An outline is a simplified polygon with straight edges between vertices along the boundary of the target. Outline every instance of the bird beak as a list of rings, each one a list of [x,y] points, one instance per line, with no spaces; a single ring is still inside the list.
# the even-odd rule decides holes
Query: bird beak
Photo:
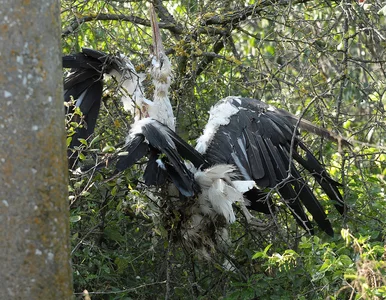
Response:
[[[152,29],[153,43],[153,53],[159,60],[161,52],[162,53],[164,53],[164,49],[159,28],[155,11],[153,4],[150,4],[150,21]]]

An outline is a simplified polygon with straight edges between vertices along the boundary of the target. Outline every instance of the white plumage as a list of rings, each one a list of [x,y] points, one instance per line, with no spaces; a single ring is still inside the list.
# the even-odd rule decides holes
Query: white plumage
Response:
[[[237,99],[237,97],[228,97],[221,100],[212,107],[209,112],[210,116],[204,130],[203,135],[201,135],[197,141],[196,150],[202,154],[206,152],[207,148],[218,129],[222,125],[226,125],[230,122],[230,117],[238,112],[238,109],[228,102],[228,99]]]
[[[158,59],[155,55],[152,60],[152,65],[150,71],[153,80],[154,88],[153,104],[149,107],[149,116],[159,121],[167,126],[174,131],[175,129],[175,121],[173,111],[170,100],[168,95],[168,91],[170,86],[171,78],[171,64],[168,58],[164,53],[160,53]]]
[[[255,183],[252,181],[234,181],[232,177],[234,177],[235,167],[228,165],[217,165],[205,170],[196,172],[194,176],[196,182],[200,185],[202,192],[199,196],[199,204],[201,212],[213,218],[217,215],[223,216],[228,223],[233,223],[236,219],[232,205],[237,202],[240,202],[242,207],[245,207],[243,193],[253,188]]]

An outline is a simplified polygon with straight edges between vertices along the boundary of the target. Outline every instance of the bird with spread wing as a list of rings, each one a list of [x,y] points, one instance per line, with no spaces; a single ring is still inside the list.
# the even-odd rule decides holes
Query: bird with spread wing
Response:
[[[251,211],[275,214],[275,205],[271,194],[276,191],[298,224],[308,232],[314,234],[313,223],[308,216],[307,211],[321,230],[332,236],[333,230],[324,209],[299,169],[304,169],[311,174],[341,214],[345,212],[343,198],[338,188],[340,184],[331,178],[324,167],[311,152],[302,140],[298,131],[298,127],[314,132],[325,134],[323,130],[282,110],[255,99],[240,97],[228,97],[217,102],[209,112],[209,119],[195,149],[176,134],[173,111],[168,93],[170,87],[172,68],[164,49],[154,9],[151,5],[150,18],[153,35],[153,54],[151,58],[150,74],[154,85],[154,93],[152,101],[145,97],[139,76],[130,61],[122,55],[110,55],[84,48],[82,53],[67,56],[63,58],[63,66],[74,69],[65,81],[65,102],[73,98],[88,125],[75,134],[71,147],[77,145],[77,138],[87,138],[93,133],[102,95],[102,80],[104,74],[116,76],[124,95],[122,100],[125,109],[135,113],[136,117],[125,143],[117,157],[115,167],[118,173],[131,167],[146,155],[147,159],[143,175],[145,184],[170,191],[170,182],[178,192],[168,200],[173,212],[179,212],[179,239],[192,248],[213,249],[227,238],[226,226],[236,220],[234,206],[237,202],[247,220],[253,222]]]

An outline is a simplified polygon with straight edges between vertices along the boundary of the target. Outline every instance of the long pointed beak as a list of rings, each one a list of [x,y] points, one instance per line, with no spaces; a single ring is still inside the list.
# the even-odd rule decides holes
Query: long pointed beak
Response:
[[[153,43],[153,48],[154,54],[159,60],[161,52],[162,53],[164,53],[164,48],[162,42],[162,40],[159,28],[155,11],[153,4],[150,4],[150,21],[152,29]]]

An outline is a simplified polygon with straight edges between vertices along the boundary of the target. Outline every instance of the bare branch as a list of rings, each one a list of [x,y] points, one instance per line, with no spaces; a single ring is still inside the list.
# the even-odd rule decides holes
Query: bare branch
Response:
[[[130,22],[134,24],[142,25],[150,28],[150,21],[137,16],[120,14],[99,14],[95,15],[82,16],[81,18],[75,18],[67,28],[62,34],[62,38],[70,34],[75,31],[78,27],[84,23],[92,21],[123,21]],[[177,34],[181,34],[183,32],[182,28],[178,27],[172,23],[164,23],[162,22],[158,24],[160,28],[168,29],[170,31]]]

